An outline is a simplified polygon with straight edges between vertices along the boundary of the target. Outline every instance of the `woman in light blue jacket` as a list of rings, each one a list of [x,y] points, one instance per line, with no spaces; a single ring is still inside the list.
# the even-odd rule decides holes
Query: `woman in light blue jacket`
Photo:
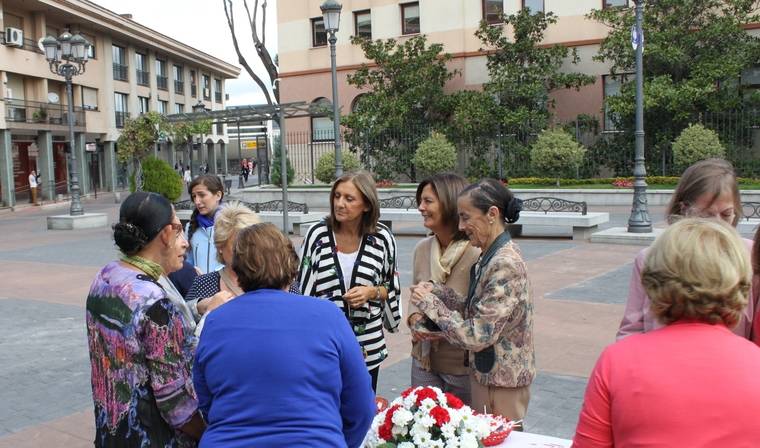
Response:
[[[186,232],[190,245],[187,254],[187,261],[200,270],[203,275],[220,269],[224,266],[218,261],[216,254],[217,250],[214,244],[214,218],[221,208],[221,204],[224,194],[224,189],[221,179],[215,175],[201,175],[194,179],[188,186],[188,192],[195,205],[195,209],[186,228]]]

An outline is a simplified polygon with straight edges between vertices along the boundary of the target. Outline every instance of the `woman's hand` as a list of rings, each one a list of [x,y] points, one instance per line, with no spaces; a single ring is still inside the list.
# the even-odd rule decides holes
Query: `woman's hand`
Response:
[[[421,302],[422,302],[424,297],[431,292],[433,288],[433,284],[430,282],[422,282],[418,284],[410,287],[411,295],[410,302],[416,306]]]
[[[235,296],[228,291],[222,290],[214,295],[198,303],[197,307],[199,314],[203,315],[217,308],[235,297]]]
[[[347,293],[342,297],[351,308],[359,308],[368,301],[376,298],[377,294],[377,290],[375,287],[365,286],[356,286],[347,291]]]

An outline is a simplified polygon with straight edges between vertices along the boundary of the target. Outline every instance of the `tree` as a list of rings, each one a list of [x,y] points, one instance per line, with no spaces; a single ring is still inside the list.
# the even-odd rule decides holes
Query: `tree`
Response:
[[[335,174],[335,155],[334,151],[329,151],[322,155],[318,160],[315,172],[315,176],[321,183],[330,184],[336,179]],[[341,151],[344,173],[349,173],[361,169],[361,165],[359,160],[356,155],[344,149]]]
[[[162,195],[172,202],[180,198],[183,186],[182,177],[165,161],[149,155],[142,163],[144,178],[144,191],[154,192]],[[136,187],[133,177],[131,179],[130,186],[132,191],[135,191]]]
[[[585,74],[560,71],[568,57],[573,65],[580,61],[576,51],[560,45],[548,46],[541,46],[547,26],[557,22],[557,18],[553,13],[533,12],[528,8],[523,8],[519,13],[501,17],[505,26],[494,26],[482,21],[476,35],[489,52],[487,59],[487,67],[490,79],[484,86],[485,92],[492,95],[498,104],[500,113],[497,117],[505,132],[512,134],[521,132],[530,133],[546,128],[550,117],[550,109],[555,104],[548,95],[554,90],[572,88],[576,89],[594,82],[594,77]],[[505,35],[505,31],[511,27],[513,36]]]
[[[381,179],[395,178],[399,174],[404,174],[411,179],[415,179],[415,170],[411,160],[418,143],[429,135],[430,128],[443,127],[449,115],[443,87],[456,73],[448,70],[446,63],[452,56],[442,53],[443,45],[438,43],[428,44],[427,39],[424,35],[412,37],[402,42],[391,39],[374,41],[357,37],[352,37],[352,43],[361,47],[365,57],[373,66],[365,63],[354,73],[348,76],[348,83],[366,92],[357,101],[355,109],[342,120],[346,130],[345,138],[354,151],[361,150],[364,166],[372,166]]]
[[[193,121],[179,122],[172,125],[169,130],[173,143],[178,146],[185,144],[188,152],[188,158],[190,152],[192,149],[191,145],[193,136],[197,135],[210,134],[212,130],[212,120],[197,120]]]
[[[556,178],[556,185],[560,187],[560,178],[564,175],[570,176],[580,165],[587,150],[575,141],[571,135],[562,130],[548,130],[541,133],[531,149],[531,163],[536,171],[546,173]]]
[[[653,164],[647,168],[651,171],[670,150],[670,144],[679,133],[702,112],[716,112],[756,105],[758,96],[744,91],[740,82],[742,71],[760,61],[760,39],[748,33],[743,26],[759,21],[760,17],[756,12],[759,3],[755,0],[667,0],[647,3],[644,9],[644,28],[645,40],[643,63],[647,160]],[[611,63],[611,73],[621,75],[625,81],[635,67],[635,55],[630,43],[630,29],[635,20],[634,8],[608,8],[593,11],[587,16],[610,27],[610,32],[603,42],[595,60]],[[606,104],[620,130],[626,131],[632,148],[635,110],[635,82],[624,83],[619,95],[609,97]]]
[[[281,158],[281,137],[277,136],[274,140],[274,154],[271,169],[270,179],[273,185],[282,187],[281,168],[282,163]],[[288,185],[293,183],[295,175],[294,169],[289,158],[286,158],[287,174],[287,181]]]
[[[695,124],[684,129],[672,145],[674,156],[674,164],[680,170],[685,170],[688,166],[701,160],[712,158],[724,158],[726,152],[724,147],[721,143],[717,133],[709,129],[704,128],[701,124]]]
[[[143,188],[143,179],[141,165],[142,160],[148,155],[158,140],[160,135],[167,132],[169,128],[162,115],[156,112],[151,111],[133,118],[127,118],[123,129],[117,141],[117,157],[120,162],[125,163],[129,163],[132,172],[130,177],[134,177],[136,190],[141,192]]]
[[[430,137],[423,141],[418,147],[415,153],[414,162],[417,169],[420,174],[427,177],[441,172],[450,171],[454,169],[456,163],[457,153],[456,147],[448,141],[445,135],[437,132],[433,132]]]
[[[246,13],[246,17],[251,33],[251,39],[258,57],[266,69],[269,80],[269,86],[257,75],[241,49],[237,38],[235,26],[234,5],[232,0],[222,0],[229,30],[233,41],[234,48],[238,57],[238,61],[263,92],[269,105],[279,101],[279,94],[278,89],[274,88],[274,82],[279,76],[275,56],[274,60],[266,47],[266,16],[267,0],[263,0],[261,4],[261,24],[260,29],[258,20],[259,8],[259,0],[255,0],[251,13],[247,0],[242,0]],[[269,91],[270,87],[274,91],[274,101]]]

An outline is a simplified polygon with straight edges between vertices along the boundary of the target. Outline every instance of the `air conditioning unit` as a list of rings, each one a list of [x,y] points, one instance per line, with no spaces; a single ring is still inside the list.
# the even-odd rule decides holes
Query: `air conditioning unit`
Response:
[[[19,47],[23,47],[23,31],[20,29],[12,27],[5,27],[5,44],[8,46]]]

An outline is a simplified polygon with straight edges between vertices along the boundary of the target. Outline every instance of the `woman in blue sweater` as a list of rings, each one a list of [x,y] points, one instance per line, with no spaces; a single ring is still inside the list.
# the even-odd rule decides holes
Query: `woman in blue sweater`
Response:
[[[245,294],[224,304],[208,315],[196,353],[193,375],[200,408],[208,426],[201,441],[200,447],[311,447],[315,446],[355,448],[360,446],[375,414],[374,396],[360,347],[344,315],[332,303],[285,292],[297,273],[299,261],[291,243],[273,224],[255,224],[240,231],[234,246],[233,269]]]
[[[194,204],[195,208],[187,225],[186,232],[190,246],[186,255],[187,262],[200,269],[201,274],[217,271],[223,266],[217,259],[217,251],[214,245],[214,227],[215,217],[221,208],[221,204],[224,194],[224,187],[219,177],[215,175],[201,175],[194,179],[188,186],[188,191]]]

